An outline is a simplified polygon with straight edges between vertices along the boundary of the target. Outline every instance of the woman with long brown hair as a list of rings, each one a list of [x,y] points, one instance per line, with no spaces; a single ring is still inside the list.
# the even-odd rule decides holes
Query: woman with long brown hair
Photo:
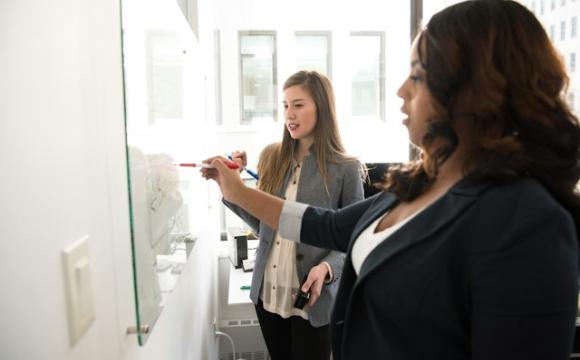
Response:
[[[580,198],[575,188],[580,174],[580,125],[562,99],[568,81],[563,65],[540,23],[529,10],[515,1],[475,0],[456,4],[434,15],[412,46],[409,76],[398,89],[410,141],[420,149],[421,159],[396,169],[390,169],[382,193],[336,212],[280,199],[242,186],[236,173],[226,168],[221,158],[208,159],[216,168],[201,172],[219,183],[224,197],[277,229],[282,236],[303,243],[348,251],[331,323],[333,359],[412,359],[569,360],[574,334],[578,296],[578,233],[580,217]]]
[[[226,205],[247,222],[258,235],[260,240],[256,255],[250,297],[254,304],[265,341],[272,359],[305,360],[328,360],[330,356],[330,345],[329,322],[344,262],[344,253],[292,242],[280,236],[278,232],[237,206],[225,201]],[[282,142],[268,145],[262,152],[258,164],[259,181],[258,188],[267,193],[321,207],[335,209],[363,200],[363,192],[360,162],[346,154],[341,141],[336,118],[334,94],[330,81],[324,76],[314,71],[299,71],[288,78],[284,85],[284,114],[285,120]],[[295,296],[301,286],[307,286],[309,296],[308,303],[303,308],[295,305]],[[235,151],[231,158],[245,167],[247,161],[245,152]]]

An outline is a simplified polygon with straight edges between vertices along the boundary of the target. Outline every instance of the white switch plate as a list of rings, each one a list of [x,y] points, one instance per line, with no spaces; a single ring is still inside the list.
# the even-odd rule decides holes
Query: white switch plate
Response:
[[[90,268],[89,250],[88,243],[89,236],[87,235],[63,251],[63,260],[68,312],[69,331],[71,346],[75,344],[88,328],[95,318],[94,306]]]

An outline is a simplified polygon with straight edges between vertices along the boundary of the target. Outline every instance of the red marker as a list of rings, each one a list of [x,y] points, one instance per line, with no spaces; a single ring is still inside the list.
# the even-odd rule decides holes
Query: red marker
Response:
[[[214,166],[209,165],[211,164],[204,163],[198,162],[200,163],[179,163],[178,166],[183,167],[193,167],[210,168],[214,168]],[[238,169],[239,165],[237,163],[233,162],[226,162],[226,166],[231,169]]]

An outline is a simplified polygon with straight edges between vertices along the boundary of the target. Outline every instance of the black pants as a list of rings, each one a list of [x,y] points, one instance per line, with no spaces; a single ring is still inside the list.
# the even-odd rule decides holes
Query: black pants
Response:
[[[328,325],[316,328],[311,325],[308,321],[296,316],[285,319],[278,315],[264,310],[261,298],[255,307],[260,326],[270,355],[273,360],[328,360],[330,357],[330,337]]]

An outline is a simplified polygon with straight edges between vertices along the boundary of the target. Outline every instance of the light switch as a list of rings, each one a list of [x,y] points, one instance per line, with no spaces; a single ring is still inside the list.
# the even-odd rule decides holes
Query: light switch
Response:
[[[89,255],[88,236],[85,236],[63,251],[63,261],[66,289],[66,293],[68,312],[69,332],[71,345],[74,345],[89,327],[95,318]]]

